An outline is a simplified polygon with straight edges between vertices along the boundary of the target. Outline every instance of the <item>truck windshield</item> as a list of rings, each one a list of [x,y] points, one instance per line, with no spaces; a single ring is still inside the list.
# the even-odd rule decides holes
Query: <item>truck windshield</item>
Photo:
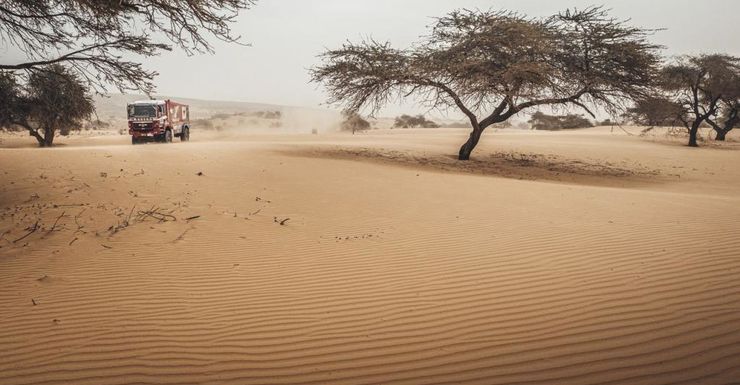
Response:
[[[156,117],[156,109],[154,105],[129,105],[129,117]]]

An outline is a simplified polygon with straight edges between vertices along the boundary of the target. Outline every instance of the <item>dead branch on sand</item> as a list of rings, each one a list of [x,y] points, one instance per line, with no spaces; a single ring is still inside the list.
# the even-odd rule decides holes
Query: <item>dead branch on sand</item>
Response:
[[[111,236],[121,231],[131,225],[131,217],[135,208],[136,205],[133,205],[128,215],[124,221],[120,222],[116,225],[113,225],[108,228],[108,232],[109,231]]]
[[[183,241],[185,236],[191,229],[189,228],[182,233],[174,240],[170,243],[176,243],[180,241]]]
[[[0,235],[0,239],[5,240],[7,242],[11,242],[5,238],[5,235],[9,234],[11,230],[9,229],[7,230],[6,230],[1,234]]]
[[[37,220],[33,226],[30,226],[25,230],[29,232],[27,233],[23,236],[13,241],[14,244],[26,238],[37,231],[40,227],[39,224],[39,220]]]
[[[60,220],[62,218],[65,216],[66,212],[62,212],[62,214],[58,217],[56,219],[51,228],[46,232],[45,236],[50,234],[55,231]]]
[[[151,218],[161,223],[165,222],[176,221],[176,217],[171,214],[171,211],[167,211],[159,207],[153,206],[150,210],[139,211],[136,220],[143,223],[146,219]]]
[[[77,228],[74,233],[74,234],[81,233],[87,233],[81,229],[85,227],[79,223],[79,220],[81,216],[87,209],[85,207],[83,210],[74,217],[74,221],[77,227]]]
[[[279,223],[281,226],[285,226],[287,222],[291,220],[291,218],[286,218],[281,220],[276,217],[274,217],[274,221],[275,223]]]

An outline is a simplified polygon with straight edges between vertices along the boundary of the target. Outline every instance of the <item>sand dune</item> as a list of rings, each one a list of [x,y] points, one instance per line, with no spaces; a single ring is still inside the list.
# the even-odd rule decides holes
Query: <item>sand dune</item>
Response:
[[[459,130],[393,130],[360,135],[195,135],[187,144],[130,146],[126,137],[67,137],[57,149],[17,148],[20,138],[5,137],[1,151],[0,227],[0,384],[119,384],[140,383],[275,384],[516,384],[731,384],[740,380],[740,177],[738,143],[732,141],[717,148],[690,149],[670,141],[633,136],[598,128],[570,133],[497,132],[486,136],[474,163],[461,164],[448,158],[466,134]]]

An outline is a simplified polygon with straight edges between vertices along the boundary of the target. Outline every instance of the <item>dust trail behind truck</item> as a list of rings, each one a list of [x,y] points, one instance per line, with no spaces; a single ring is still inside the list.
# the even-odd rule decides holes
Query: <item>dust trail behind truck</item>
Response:
[[[153,100],[137,101],[127,105],[129,133],[132,138],[132,144],[137,144],[149,142],[160,142],[167,143],[172,142],[173,137],[178,137],[182,141],[188,141],[190,138],[190,121],[189,106],[184,104],[174,102],[169,100]]]

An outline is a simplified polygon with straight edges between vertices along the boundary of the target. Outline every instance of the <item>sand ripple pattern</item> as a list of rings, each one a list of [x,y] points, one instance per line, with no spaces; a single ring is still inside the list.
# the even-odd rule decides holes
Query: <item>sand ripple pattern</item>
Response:
[[[226,151],[211,155],[224,171],[207,170],[200,180],[184,167],[171,172],[146,171],[152,188],[150,198],[193,191],[175,223],[140,223],[112,236],[87,234],[69,247],[69,238],[56,234],[23,248],[4,246],[0,251],[0,383],[9,384],[518,384],[731,384],[740,380],[740,239],[737,235],[740,204],[729,198],[710,200],[670,192],[566,185],[443,173],[435,174],[377,164],[260,154],[260,163],[239,167],[243,155]],[[192,212],[203,217],[187,222],[181,219]],[[173,183],[187,174],[189,186]],[[291,217],[283,227],[273,218]],[[103,230],[107,223],[88,223]]]

